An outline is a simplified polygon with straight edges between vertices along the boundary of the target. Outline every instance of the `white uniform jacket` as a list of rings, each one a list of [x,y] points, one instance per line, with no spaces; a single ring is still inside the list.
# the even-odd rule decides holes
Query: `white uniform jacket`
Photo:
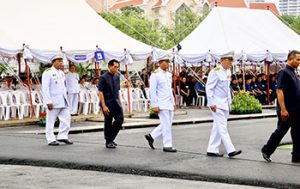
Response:
[[[68,94],[75,94],[79,93],[80,89],[79,82],[79,75],[77,73],[73,73],[69,72],[70,73],[66,74],[66,87]]]
[[[53,66],[49,69],[48,69],[43,73],[42,78],[42,83],[43,103],[46,108],[48,103],[49,104],[53,104],[53,108],[62,108],[69,107],[69,104],[67,98],[65,83],[65,76],[63,71],[59,70],[58,70]]]
[[[153,72],[150,77],[150,97],[151,107],[159,107],[159,109],[164,110],[174,110],[174,97],[172,91],[171,84],[172,86],[172,74],[159,68]]]
[[[209,74],[206,85],[207,103],[208,106],[217,105],[215,106],[219,109],[227,110],[229,111],[230,110],[231,98],[230,88],[229,87],[230,83],[228,79],[227,72],[222,66],[212,69]]]

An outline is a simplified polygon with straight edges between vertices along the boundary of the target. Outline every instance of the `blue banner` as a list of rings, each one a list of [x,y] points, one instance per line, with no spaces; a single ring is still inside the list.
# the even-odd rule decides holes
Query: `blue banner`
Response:
[[[88,58],[87,57],[86,55],[74,55],[74,59],[77,61],[81,60],[84,61]]]
[[[104,53],[103,51],[96,51],[95,54],[95,58],[96,62],[100,61],[104,61],[105,60]]]

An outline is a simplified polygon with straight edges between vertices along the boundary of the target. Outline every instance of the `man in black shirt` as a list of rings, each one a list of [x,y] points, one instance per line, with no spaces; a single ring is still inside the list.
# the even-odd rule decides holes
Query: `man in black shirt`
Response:
[[[295,71],[300,63],[300,52],[296,51],[291,51],[288,56],[288,63],[285,69],[281,70],[278,75],[278,80],[277,93],[278,101],[277,108],[278,122],[277,129],[273,132],[268,141],[263,147],[261,151],[264,159],[269,162],[271,161],[270,157],[274,152],[282,139],[291,126],[291,135],[293,143],[292,162],[296,163],[300,163],[300,83],[296,75]]]
[[[104,121],[104,135],[106,142],[106,148],[116,148],[117,144],[114,141],[118,133],[122,126],[124,119],[122,107],[120,101],[119,95],[120,85],[120,78],[118,74],[116,74],[119,68],[119,61],[114,59],[109,61],[108,66],[108,71],[101,76],[98,85],[99,94],[101,106],[105,118]],[[114,117],[114,123],[111,122]]]

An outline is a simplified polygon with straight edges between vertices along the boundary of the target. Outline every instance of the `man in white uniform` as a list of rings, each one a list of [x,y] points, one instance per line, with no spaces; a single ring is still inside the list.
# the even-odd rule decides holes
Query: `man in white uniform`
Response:
[[[66,87],[67,91],[68,101],[70,105],[71,116],[72,115],[77,115],[78,105],[78,97],[80,89],[79,80],[79,76],[75,71],[75,64],[74,66],[73,64],[69,66],[69,72],[70,73],[66,74]]]
[[[52,67],[48,69],[43,73],[42,78],[42,82],[43,102],[46,109],[46,138],[49,146],[55,146],[59,145],[58,141],[67,144],[74,144],[68,139],[68,135],[70,127],[70,121],[71,123],[70,117],[69,104],[67,98],[65,83],[65,76],[63,71],[61,70],[63,62],[62,56],[56,55],[51,58]],[[59,128],[59,132],[57,136],[57,140],[53,132],[54,124],[58,116],[60,123]]]
[[[168,71],[169,63],[169,59],[163,59],[159,61],[159,68],[152,73],[150,80],[150,96],[151,106],[158,115],[160,120],[160,125],[155,128],[150,134],[145,135],[146,140],[148,141],[149,145],[152,149],[155,149],[153,145],[154,141],[162,136],[163,142],[163,152],[176,152],[177,150],[173,148],[172,141],[172,133],[171,129],[173,118],[174,111],[175,107],[174,98],[172,91],[172,74]]]
[[[213,126],[210,137],[207,152],[207,156],[218,157],[223,157],[223,154],[219,154],[219,146],[223,143],[227,152],[229,157],[235,156],[241,153],[241,149],[237,151],[233,145],[227,129],[227,119],[229,115],[231,100],[231,95],[229,86],[230,82],[228,78],[227,70],[231,68],[233,59],[233,55],[221,56],[221,66],[217,67],[210,71],[206,85],[206,91],[209,108],[210,107],[213,117]]]

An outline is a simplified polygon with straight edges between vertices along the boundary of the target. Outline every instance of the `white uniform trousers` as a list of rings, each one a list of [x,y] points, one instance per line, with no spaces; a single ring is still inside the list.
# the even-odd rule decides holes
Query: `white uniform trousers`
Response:
[[[46,137],[48,144],[56,140],[54,133],[53,134],[54,124],[55,122],[57,117],[58,117],[60,121],[59,128],[59,132],[57,136],[57,138],[58,140],[63,139],[68,139],[68,135],[70,127],[71,119],[69,108],[65,107],[67,108],[55,108],[51,110],[51,111],[47,109],[46,116]]]
[[[212,112],[213,118],[213,128],[212,128],[208,146],[207,152],[214,153],[219,153],[219,146],[221,145],[221,141],[223,143],[228,154],[236,150],[235,149],[233,145],[230,137],[228,132],[227,125],[227,119],[229,115],[229,111],[227,110],[225,110],[217,109],[216,112]]]
[[[173,120],[174,111],[172,110],[160,110],[159,117],[160,121],[160,125],[157,126],[150,134],[154,140],[155,140],[161,137],[163,138],[163,146],[166,147],[172,147],[172,133],[171,128]]]
[[[79,94],[77,93],[73,94],[68,94],[67,96],[69,103],[71,107],[70,108],[70,113],[73,114],[77,114],[78,110],[78,98]]]

